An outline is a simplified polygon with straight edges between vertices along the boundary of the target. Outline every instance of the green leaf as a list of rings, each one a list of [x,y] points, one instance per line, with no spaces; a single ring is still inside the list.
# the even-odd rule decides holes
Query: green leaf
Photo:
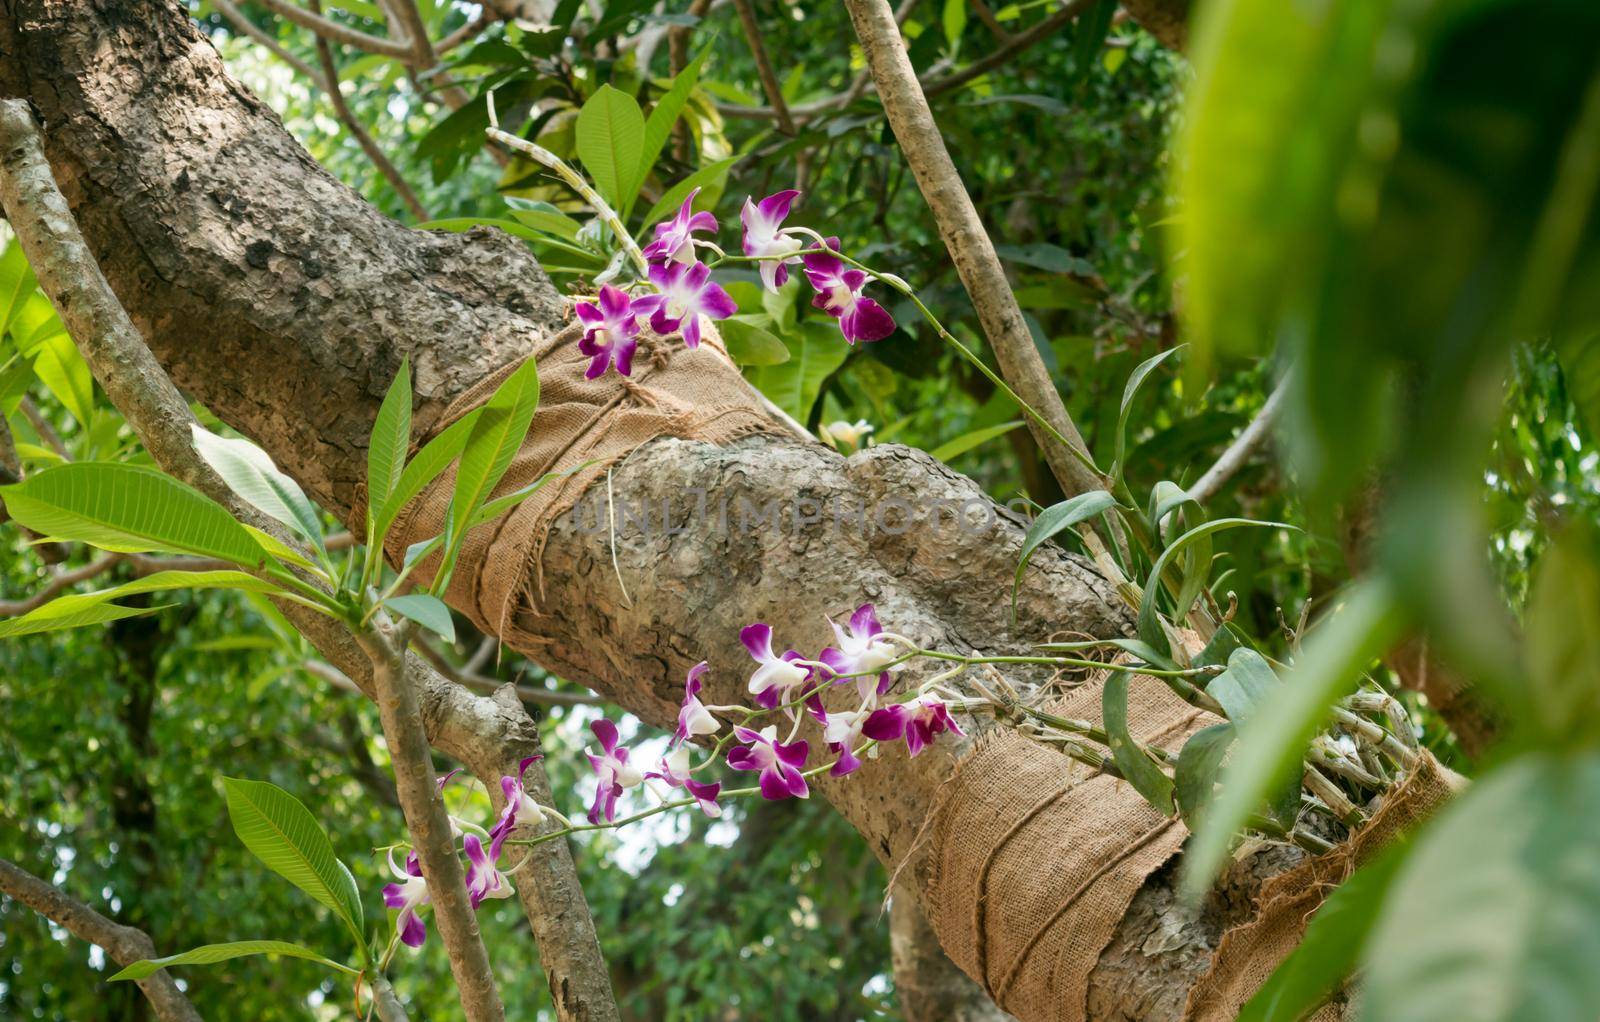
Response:
[[[529,429],[539,401],[539,383],[536,361],[530,357],[505,380],[485,404],[465,444],[459,461],[446,529],[447,541],[435,587],[440,592],[447,583],[455,561],[473,518],[503,477]]]
[[[1199,819],[1214,797],[1217,781],[1224,759],[1236,736],[1236,729],[1232,723],[1219,723],[1200,730],[1190,737],[1179,754],[1175,769],[1175,791],[1176,801],[1185,824],[1192,830],[1196,828]]]
[[[1128,688],[1132,675],[1124,671],[1114,671],[1109,674],[1102,691],[1102,717],[1113,759],[1126,780],[1156,809],[1170,817],[1173,813],[1173,781],[1136,741],[1129,731],[1128,718]]]
[[[1012,598],[1012,615],[1015,620],[1017,598],[1023,576],[1032,556],[1039,546],[1070,527],[1104,512],[1116,506],[1116,499],[1106,491],[1098,490],[1080,494],[1047,508],[1036,517],[1025,534],[1014,579]]]
[[[1058,651],[1063,652],[1110,647],[1120,649],[1147,662],[1152,666],[1168,670],[1175,669],[1176,665],[1170,659],[1140,640],[1121,638],[1102,639],[1066,642],[1055,642],[1038,644],[1036,648],[1046,651]]]
[[[1080,78],[1087,74],[1105,41],[1118,6],[1118,0],[1097,0],[1094,9],[1078,19],[1073,41],[1073,69]]]
[[[224,438],[210,432],[198,424],[192,424],[195,449],[242,500],[320,546],[324,538],[318,510],[293,480],[278,469],[266,452],[244,438]]]
[[[1127,424],[1132,410],[1133,402],[1140,388],[1151,372],[1166,359],[1181,349],[1180,345],[1161,352],[1143,361],[1134,369],[1125,386],[1120,405],[1115,435],[1114,459],[1111,474],[1113,478],[1119,477],[1125,466]]]
[[[270,783],[224,777],[229,815],[239,840],[266,865],[335,913],[345,924],[359,944],[363,941],[363,914],[358,892],[347,868],[337,858],[327,834],[305,806],[287,792]]]
[[[643,180],[640,167],[644,146],[645,121],[637,103],[632,97],[604,83],[583,106],[576,123],[576,142],[577,154],[600,193],[618,212],[630,206]]]
[[[1480,778],[1423,833],[1396,877],[1363,955],[1362,1017],[1413,1022],[1513,1022],[1600,1017],[1600,895],[1600,870],[1596,869],[1595,849],[1600,846],[1600,758],[1592,751],[1577,755],[1538,753],[1521,757]]]
[[[941,461],[947,462],[991,440],[1002,436],[1023,425],[1024,420],[1015,420],[974,430],[944,443],[930,452],[933,457]]]
[[[520,223],[532,229],[557,236],[569,242],[577,242],[581,228],[579,223],[548,202],[527,199],[514,196],[506,196],[506,201],[514,218]]]
[[[1182,890],[1189,899],[1197,902],[1225,861],[1232,837],[1267,797],[1298,776],[1305,749],[1335,700],[1354,688],[1367,665],[1390,646],[1406,623],[1393,588],[1379,578],[1353,586],[1337,609],[1308,636],[1301,655],[1286,678],[1239,728],[1240,742],[1223,774],[1222,788],[1194,836],[1183,859]]]
[[[1541,556],[1526,610],[1524,651],[1527,668],[1526,697],[1511,705],[1533,721],[1548,739],[1569,740],[1576,735],[1592,736],[1600,725],[1600,619],[1600,531],[1593,522],[1573,520]]]
[[[717,327],[722,337],[730,357],[739,365],[761,366],[778,365],[788,361],[790,357],[789,349],[780,338],[753,321],[756,317],[745,317],[735,316],[718,323]]]
[[[54,466],[33,474],[21,483],[0,490],[6,506],[18,523],[48,537],[85,543],[117,552],[165,551],[217,558],[245,566],[259,566],[267,560],[266,550],[222,507],[186,485],[156,470],[123,464],[83,462]]]
[[[1266,660],[1253,650],[1241,648],[1234,651],[1228,660],[1228,670],[1210,681],[1205,691],[1221,704],[1229,720],[1239,722],[1245,721],[1281,682]]]
[[[388,390],[376,417],[369,441],[367,495],[369,526],[375,519],[375,508],[380,508],[393,491],[404,469],[410,442],[412,403],[411,369],[406,357]],[[375,542],[381,543],[382,537],[375,537]]]
[[[1375,859],[1360,868],[1330,894],[1312,918],[1299,945],[1243,1008],[1237,1022],[1298,1022],[1324,1003],[1353,969],[1366,944],[1383,903],[1412,846],[1403,839],[1384,848]]]
[[[441,636],[447,641],[453,643],[457,637],[449,608],[438,598],[425,594],[409,594],[390,598],[382,604],[391,611],[409,619]]]
[[[546,473],[533,482],[512,492],[493,499],[482,505],[472,519],[468,527],[473,528],[499,518],[504,513],[529,498],[554,479],[573,474],[594,463],[593,461],[587,461],[570,468]]]
[[[87,600],[77,596],[67,596],[50,602],[20,617],[0,622],[0,639],[99,625],[126,618],[150,614],[166,608],[165,606],[129,607],[114,604],[101,600]]]
[[[946,42],[953,52],[958,49],[968,21],[968,0],[945,0],[941,16],[941,22]]]
[[[69,335],[63,331],[59,330],[35,337],[24,353],[32,358],[35,375],[81,425],[91,425],[94,408],[94,383],[89,369]]]
[[[673,79],[668,89],[656,103],[645,124],[638,171],[640,183],[647,178],[668,141],[673,127],[697,84],[700,71],[711,50],[708,45],[686,65]],[[631,199],[626,209],[618,210],[625,222],[632,205]]]
[[[19,244],[13,239],[0,254],[0,336],[9,330],[12,318],[24,302],[36,289],[36,280]]]
[[[1185,533],[1166,547],[1157,559],[1147,580],[1141,600],[1138,622],[1138,635],[1145,641],[1159,650],[1170,652],[1170,643],[1159,619],[1156,595],[1161,585],[1161,579],[1172,558],[1197,541],[1206,539],[1218,532],[1239,527],[1262,527],[1298,530],[1295,526],[1279,522],[1256,521],[1242,518],[1225,518],[1201,524]]]
[[[757,368],[749,375],[756,387],[784,411],[801,423],[808,423],[814,405],[825,381],[845,363],[850,351],[835,327],[815,321],[808,321],[801,326],[790,349],[790,359],[782,364]]]
[[[742,157],[734,156],[708,164],[667,190],[642,218],[643,228],[640,234],[650,231],[658,221],[679,209],[690,193],[696,189],[710,189],[713,183],[724,180],[729,170]],[[696,199],[703,209],[708,205],[708,196],[703,194]]]
[[[348,974],[355,974],[353,970],[301,945],[277,940],[250,940],[206,945],[167,957],[137,961],[111,976],[108,981],[141,980],[168,966],[194,964],[211,964],[251,955],[276,955],[309,960]]]
[[[1579,417],[1592,443],[1600,444],[1600,335],[1585,331],[1576,333],[1566,332],[1557,337],[1553,343],[1568,392],[1577,408]]]
[[[476,409],[452,424],[427,443],[406,466],[392,492],[379,512],[374,526],[375,542],[381,545],[394,521],[410,502],[441,474],[458,456],[474,428],[481,409]]]

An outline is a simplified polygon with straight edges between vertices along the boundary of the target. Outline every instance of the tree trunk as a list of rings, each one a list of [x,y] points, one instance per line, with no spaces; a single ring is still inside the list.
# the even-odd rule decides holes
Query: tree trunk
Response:
[[[179,0],[0,0],[0,94],[30,98],[45,128],[51,164],[111,285],[178,384],[264,448],[324,506],[352,523],[360,519],[366,438],[384,390],[407,355],[415,367],[418,435],[439,421],[450,402],[563,326],[562,302],[524,245],[498,232],[428,233],[389,222],[321,169],[283,130],[275,115],[232,79]],[[523,652],[559,675],[587,684],[654,725],[672,727],[687,667],[709,659],[708,702],[740,702],[749,668],[737,631],[755,619],[773,622],[783,643],[816,650],[832,638],[826,619],[873,600],[887,626],[929,647],[1012,654],[1063,630],[1102,636],[1132,633],[1131,613],[1085,561],[1051,548],[1038,551],[1025,579],[1015,628],[1007,596],[1025,525],[988,502],[978,487],[920,451],[887,444],[845,459],[823,446],[772,433],[717,446],[662,437],[647,443],[612,469],[607,482],[619,503],[656,508],[701,492],[731,507],[785,505],[779,526],[746,535],[719,529],[595,531],[570,512],[555,520],[526,587],[538,597],[513,609]],[[1059,979],[1043,954],[1025,971],[1062,1004],[1060,1018],[1175,1020],[1227,922],[1236,920],[1259,876],[1288,865],[1294,854],[1275,849],[1235,869],[1211,906],[1195,914],[1174,905],[1168,869],[1155,872],[1131,904],[1089,979]],[[957,765],[995,725],[968,720],[966,741],[942,740],[913,761],[891,750],[849,779],[819,779],[818,791],[854,824],[890,870],[900,870],[932,919],[940,919],[922,828]],[[977,531],[926,521],[898,534],[790,519],[786,503],[800,493],[822,505],[869,506],[886,497],[993,509],[992,523]],[[1038,876],[995,876],[986,892],[989,905],[1020,909],[1039,901]],[[1101,835],[1067,817],[1056,835],[1063,856]],[[1043,746],[1028,746],[1030,761],[1048,773],[1062,757]],[[516,754],[509,750],[471,768],[508,769]],[[558,428],[541,407],[533,432]]]

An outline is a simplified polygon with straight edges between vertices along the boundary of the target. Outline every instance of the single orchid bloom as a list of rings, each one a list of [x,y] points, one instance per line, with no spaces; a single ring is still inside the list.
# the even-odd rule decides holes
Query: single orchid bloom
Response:
[[[388,864],[391,872],[400,883],[391,883],[385,886],[382,893],[387,907],[400,910],[395,922],[402,942],[413,948],[422,947],[427,935],[426,927],[417,912],[418,907],[429,903],[430,897],[427,882],[423,877],[415,851],[408,853],[404,872],[394,864],[392,848],[388,854]]]
[[[727,319],[738,311],[736,304],[722,287],[709,279],[710,266],[699,262],[687,264],[675,262],[649,267],[649,278],[660,290],[660,300],[654,304],[649,326],[660,335],[680,331],[687,348],[696,348],[700,341],[703,317],[715,320]],[[644,299],[634,301],[636,311]]]
[[[735,736],[742,744],[728,751],[727,760],[729,767],[744,771],[760,771],[759,786],[764,799],[775,801],[792,797],[809,798],[809,789],[800,768],[804,766],[809,752],[808,743],[804,740],[785,745],[776,741],[776,726],[769,726],[758,733],[745,727],[734,727]]]
[[[787,216],[794,201],[802,193],[790,189],[775,193],[757,203],[747,196],[740,215],[744,230],[742,244],[744,256],[761,258],[758,267],[763,282],[769,291],[777,292],[787,281],[789,273],[787,266],[801,262],[793,253],[805,247],[804,242],[792,233],[781,229],[782,222]]]
[[[772,647],[772,631],[769,625],[758,622],[741,629],[740,640],[759,666],[751,676],[748,687],[759,707],[770,709],[790,699],[790,693],[806,684],[812,671],[794,662],[803,658],[794,650],[788,650],[781,656],[774,655]]]
[[[861,731],[866,737],[879,741],[890,741],[904,736],[910,757],[916,757],[937,735],[947,731],[957,735],[965,734],[954,721],[944,703],[934,698],[923,696],[903,703],[881,708],[870,714]]]
[[[722,811],[717,799],[721,787],[720,782],[707,784],[694,780],[691,774],[691,755],[689,747],[679,746],[663,758],[660,770],[647,773],[646,778],[657,778],[666,782],[669,786],[685,788],[705,815],[711,818],[720,817]]]
[[[848,449],[852,451],[860,449],[874,430],[874,426],[862,419],[851,424],[842,420],[820,426],[818,431],[821,438],[839,450]]]
[[[696,188],[687,196],[678,212],[672,219],[656,225],[654,240],[642,250],[642,255],[651,262],[668,263],[673,262],[687,264],[696,262],[693,234],[696,230],[714,233],[718,230],[718,222],[710,212],[694,212],[692,206],[700,189]]]
[[[626,293],[610,284],[602,286],[597,302],[580,302],[575,307],[577,316],[585,326],[584,334],[578,345],[579,351],[592,359],[584,377],[592,380],[602,375],[612,364],[623,377],[631,374],[631,361],[637,345],[638,324],[634,304]]]
[[[628,763],[629,749],[619,746],[617,727],[608,719],[602,718],[591,723],[591,730],[600,741],[603,750],[601,756],[585,750],[599,782],[594,801],[587,815],[591,824],[597,824],[602,814],[608,822],[614,821],[616,802],[623,790],[642,784],[643,775],[636,767]]]
[[[502,846],[511,833],[519,826],[536,826],[546,819],[546,811],[528,795],[523,786],[523,779],[529,766],[543,756],[537,755],[520,760],[517,777],[501,776],[500,783],[506,804],[495,825],[489,832],[491,839],[491,859],[498,860]]]
[[[484,900],[509,898],[515,892],[509,880],[495,865],[495,859],[485,852],[481,842],[475,835],[468,834],[464,839],[463,845],[468,861],[465,883],[472,908],[476,909]]]
[[[830,621],[836,636],[836,646],[825,648],[817,658],[838,675],[853,675],[863,701],[886,692],[892,683],[890,674],[902,666],[894,663],[900,653],[892,642],[880,637],[884,631],[876,616],[874,604],[868,603],[862,605],[853,613],[847,626]],[[878,672],[875,679],[872,672]]]
[[[835,318],[848,344],[881,340],[895,330],[895,323],[889,312],[872,299],[864,297],[861,293],[869,278],[864,271],[847,265],[837,256],[830,253],[816,252],[802,256],[807,280],[816,291],[812,304]],[[827,238],[828,247],[837,250],[838,238]]]
[[[685,684],[685,694],[678,717],[677,727],[671,744],[676,746],[692,738],[715,733],[720,729],[721,724],[706,708],[697,695],[703,688],[702,677],[708,669],[708,662],[702,661],[689,670]]]
[[[845,776],[859,768],[863,763],[855,754],[854,748],[862,733],[863,728],[871,712],[865,709],[850,711],[837,711],[826,713],[823,719],[823,739],[838,758],[830,771],[830,776]]]

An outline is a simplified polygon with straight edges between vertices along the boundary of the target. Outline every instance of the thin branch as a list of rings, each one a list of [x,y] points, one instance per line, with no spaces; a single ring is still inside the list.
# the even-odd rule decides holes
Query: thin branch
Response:
[[[978,18],[1001,44],[1011,41],[1012,35],[999,21],[993,11],[984,0],[969,0],[969,5]]]
[[[692,25],[675,25],[668,30],[670,75],[675,78],[682,72],[689,60],[688,51],[694,28]],[[680,162],[688,162],[691,156],[692,135],[684,118],[678,118],[674,125],[674,152]],[[692,0],[686,13],[693,18],[703,18],[711,7],[712,0]]]
[[[1104,488],[1098,473],[1090,469],[1088,451],[1043,362],[989,236],[947,150],[902,41],[900,30],[887,0],[845,0],[892,129],[932,213],[1004,375],[1025,402],[1038,410],[1064,443],[1031,419],[1028,425],[1062,487],[1069,494]],[[1073,0],[1067,10],[1085,9],[1092,0]]]
[[[368,52],[404,61],[411,58],[413,51],[409,42],[400,42],[371,35],[327,18],[301,7],[289,0],[257,0],[264,6],[283,17],[312,31],[321,37]]]
[[[411,56],[408,61],[416,70],[425,70],[433,67],[436,62],[435,51],[428,37],[426,26],[415,0],[389,0],[388,7],[395,15],[411,49]]]
[[[431,217],[399,170],[360,123],[345,100],[331,46],[327,38],[317,35],[316,45],[321,66],[323,86],[337,117],[357,141],[362,150],[395,190],[417,221],[429,221]],[[313,11],[320,11],[320,0],[310,0]]]
[[[69,570],[58,570],[52,573],[49,581],[24,599],[0,601],[0,617],[13,617],[23,615],[43,605],[67,588],[107,572],[124,559],[124,555],[112,553],[101,557],[84,566]]]
[[[450,822],[438,787],[415,684],[408,672],[404,654],[408,627],[392,627],[382,613],[374,622],[381,633],[363,632],[356,639],[371,661],[373,685],[403,814],[427,884],[435,922],[447,953],[461,1004],[469,1022],[503,1022],[505,1013],[467,889]]]
[[[796,126],[782,94],[782,88],[765,47],[751,0],[732,0],[737,12],[761,81],[779,127],[784,134],[791,136],[796,135]]]
[[[486,3],[478,15],[459,28],[443,37],[435,47],[436,55],[441,56],[448,53],[462,45],[475,39],[491,24],[498,20],[497,16]]]
[[[0,859],[0,891],[77,936],[102,948],[117,963],[124,966],[157,956],[153,940],[143,931],[120,924],[71,897],[59,889],[4,859]],[[201,1017],[165,969],[137,982],[161,1022],[201,1022]]]
[[[988,72],[1058,31],[1077,18],[1092,5],[1093,0],[1073,0],[1051,16],[1038,22],[1023,32],[1013,36],[1009,42],[963,68],[928,82],[924,93],[931,98],[956,88]]]
[[[1255,417],[1235,439],[1217,460],[1188,491],[1190,496],[1203,505],[1211,500],[1228,480],[1246,463],[1270,434],[1280,412],[1289,383],[1287,375],[1273,391]]]
[[[492,694],[508,682],[479,673],[470,666],[456,667],[432,642],[419,638],[413,642],[424,658],[444,676],[457,683],[484,694]],[[548,690],[518,683],[514,688],[519,699],[525,703],[549,705],[603,705],[605,700],[593,695]]]
[[[69,449],[59,433],[43,414],[31,396],[24,395],[20,400],[19,407],[30,424],[49,448],[64,459],[70,460]]]
[[[307,63],[283,47],[275,38],[253,22],[230,0],[213,0],[213,6],[236,29],[254,40],[272,53],[298,73],[308,78],[320,89],[328,92],[328,81]]]

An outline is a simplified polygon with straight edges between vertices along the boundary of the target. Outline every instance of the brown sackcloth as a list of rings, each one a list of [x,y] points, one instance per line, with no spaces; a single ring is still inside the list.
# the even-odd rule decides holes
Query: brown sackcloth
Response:
[[[1143,881],[1177,851],[1187,833],[1179,821],[1162,816],[1125,782],[1063,756],[1041,755],[1038,743],[1001,727],[981,738],[942,790],[929,827],[930,882],[926,900],[932,923],[947,953],[1005,1009],[1023,1020],[1084,1021],[1089,976]],[[1217,719],[1183,702],[1158,680],[1142,676],[1131,681],[1129,699],[1129,731],[1142,743],[1176,751],[1190,734]],[[1058,715],[1099,722],[1103,675],[1068,693],[1048,709]]]
[[[1258,910],[1253,919],[1226,932],[1214,955],[1211,967],[1190,993],[1185,1018],[1191,1022],[1232,1022],[1249,999],[1302,940],[1307,923],[1328,893],[1386,844],[1422,823],[1457,790],[1462,781],[1424,750],[1410,774],[1388,797],[1362,830],[1332,852],[1306,860],[1301,865],[1266,882],[1257,898]],[[1312,1016],[1313,1022],[1335,1022],[1344,1014],[1338,1006],[1328,1005]]]
[[[540,342],[530,356],[537,361],[541,399],[528,435],[493,496],[516,491],[547,473],[594,463],[550,483],[498,520],[477,527],[467,537],[446,597],[481,629],[514,644],[537,637],[521,634],[512,617],[519,603],[532,607],[537,600],[536,568],[550,525],[615,463],[653,438],[665,436],[723,444],[754,433],[780,431],[723,351],[714,331],[693,351],[675,337],[667,339],[642,331],[629,378],[611,371],[592,381],[583,377],[590,360],[576,349],[583,330],[577,322]],[[409,545],[442,533],[456,474],[452,467],[411,503],[391,529],[385,548],[397,561]],[[434,426],[435,434],[483,404],[521,362],[506,365],[459,396]],[[419,577],[431,577],[426,563]]]

